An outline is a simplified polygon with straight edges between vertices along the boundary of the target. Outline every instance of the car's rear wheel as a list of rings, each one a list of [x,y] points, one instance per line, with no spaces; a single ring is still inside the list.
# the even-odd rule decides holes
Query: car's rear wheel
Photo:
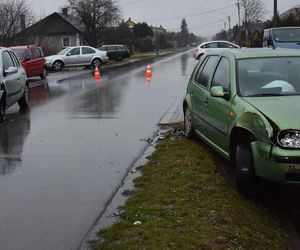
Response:
[[[92,61],[92,65],[94,68],[98,67],[98,68],[102,65],[102,61],[98,58],[96,58]]]
[[[250,143],[240,142],[239,142],[236,147],[235,156],[235,167],[236,183],[239,191],[244,194],[248,195],[252,195],[255,194],[256,184],[256,177],[253,162],[252,153],[250,147]]]
[[[40,79],[45,79],[47,76],[47,69],[48,68],[44,67],[40,76],[42,78]]]
[[[29,105],[29,92],[27,84],[26,84],[24,88],[25,88],[24,91],[23,95],[22,96],[19,100],[18,103],[20,107],[21,110],[25,110],[28,109]]]
[[[54,62],[52,66],[53,70],[58,71],[62,70],[63,66],[63,62],[59,60],[58,60]]]
[[[184,115],[184,133],[187,138],[192,138],[194,135],[194,131],[192,121],[192,117],[191,112],[188,106],[185,110]]]

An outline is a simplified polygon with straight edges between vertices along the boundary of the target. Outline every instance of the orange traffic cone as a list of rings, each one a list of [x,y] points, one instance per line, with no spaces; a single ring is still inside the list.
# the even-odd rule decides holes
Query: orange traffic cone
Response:
[[[94,80],[100,80],[101,78],[100,72],[97,66],[95,68],[94,76]]]
[[[152,72],[150,64],[148,64],[147,67],[146,74],[145,75],[147,78],[151,78],[152,76]]]

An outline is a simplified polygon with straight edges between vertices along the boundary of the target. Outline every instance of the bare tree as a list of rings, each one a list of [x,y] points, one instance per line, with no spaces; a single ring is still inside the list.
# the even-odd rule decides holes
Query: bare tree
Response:
[[[265,6],[263,2],[263,0],[242,0],[240,1],[244,14],[244,22],[246,30],[246,37],[248,33],[248,31],[249,23],[256,22],[258,22],[262,20],[264,15],[265,10]]]
[[[118,22],[120,18],[119,12],[119,8],[115,0],[68,0],[69,6],[68,6],[80,19],[85,26],[85,33],[87,39],[92,46],[98,46],[97,42],[98,38],[101,34],[101,31],[107,27]]]
[[[27,4],[25,0],[0,0],[0,42],[2,46],[7,46],[11,44],[11,39],[15,34],[21,30],[23,24],[23,28],[29,25],[33,22],[34,18],[32,11]]]

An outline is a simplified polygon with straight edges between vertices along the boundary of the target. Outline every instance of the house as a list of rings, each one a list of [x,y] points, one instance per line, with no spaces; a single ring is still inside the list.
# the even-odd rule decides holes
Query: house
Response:
[[[127,25],[130,29],[134,29],[133,28],[136,23],[133,22],[130,17],[129,18],[125,23],[126,25],[127,23]]]
[[[151,28],[153,32],[154,36],[157,36],[161,34],[166,34],[166,29],[165,29],[160,25],[159,27],[155,27],[151,25]]]
[[[84,27],[77,18],[68,14],[67,8],[64,8],[62,13],[55,12],[41,20],[29,27],[21,31],[15,35],[12,39],[12,45],[37,44],[43,48],[45,55],[54,54],[66,47],[71,46],[86,45],[88,43],[84,36]]]
[[[295,7],[291,8],[288,10],[284,12],[279,15],[280,19],[285,19],[289,17],[291,15],[295,16],[299,16],[300,14],[300,5],[296,5]]]

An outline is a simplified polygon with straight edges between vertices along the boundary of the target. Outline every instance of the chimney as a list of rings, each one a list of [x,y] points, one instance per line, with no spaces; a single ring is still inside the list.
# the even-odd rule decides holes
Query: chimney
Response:
[[[26,29],[25,16],[26,15],[22,14],[20,16],[20,25],[21,31]]]
[[[68,16],[68,8],[62,8],[62,11],[63,15]]]

